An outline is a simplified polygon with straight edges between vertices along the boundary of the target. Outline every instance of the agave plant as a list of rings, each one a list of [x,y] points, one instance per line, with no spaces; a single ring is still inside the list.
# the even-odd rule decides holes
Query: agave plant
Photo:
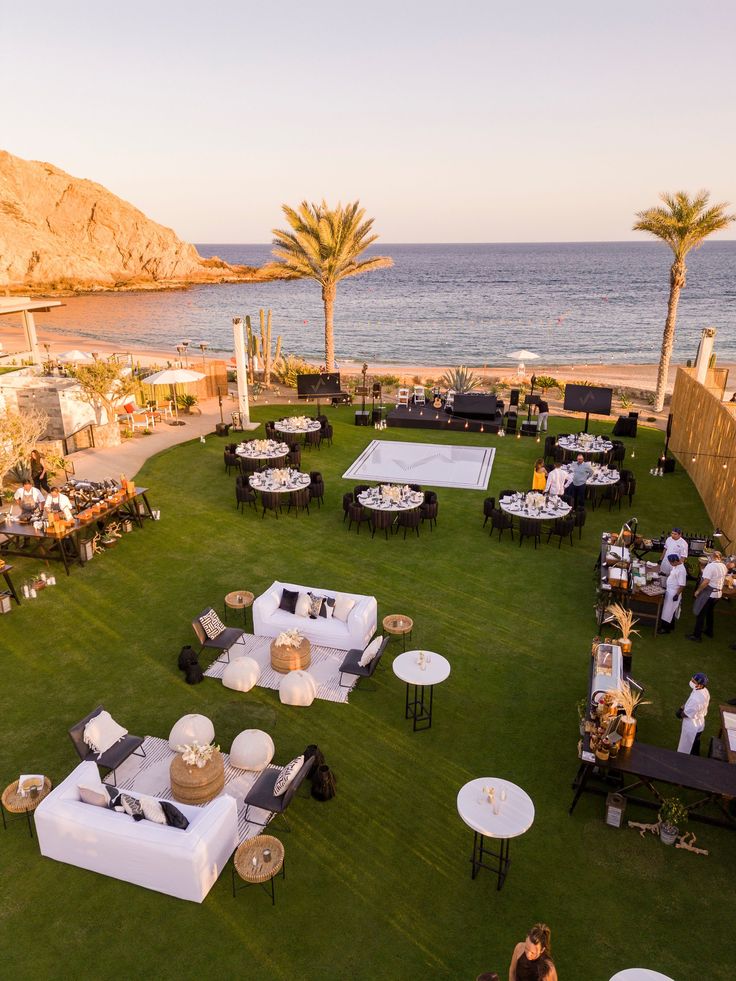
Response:
[[[448,389],[452,389],[457,394],[465,394],[477,388],[480,383],[480,378],[465,366],[458,366],[449,370],[443,375],[441,380],[443,385]]]

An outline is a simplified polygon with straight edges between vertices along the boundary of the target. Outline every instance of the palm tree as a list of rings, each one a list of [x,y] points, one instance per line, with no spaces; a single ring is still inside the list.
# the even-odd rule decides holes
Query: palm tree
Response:
[[[680,293],[686,284],[686,271],[685,258],[691,249],[698,248],[709,235],[726,227],[735,220],[736,216],[724,214],[728,203],[720,203],[708,207],[709,192],[701,190],[692,199],[682,190],[673,195],[664,193],[659,196],[664,206],[653,207],[638,213],[633,229],[647,232],[663,240],[672,250],[674,258],[670,271],[670,290],[658,371],[654,411],[661,411],[664,405],[665,391],[674,340],[677,309]]]
[[[297,210],[283,204],[282,209],[290,226],[288,231],[274,229],[273,255],[293,278],[312,278],[321,284],[325,318],[325,362],[328,371],[334,371],[334,350],[333,317],[337,284],[340,280],[394,265],[391,258],[380,256],[363,259],[359,258],[378,236],[369,234],[373,224],[373,219],[364,220],[365,211],[360,206],[358,201],[330,209],[324,200],[318,205],[303,201]]]

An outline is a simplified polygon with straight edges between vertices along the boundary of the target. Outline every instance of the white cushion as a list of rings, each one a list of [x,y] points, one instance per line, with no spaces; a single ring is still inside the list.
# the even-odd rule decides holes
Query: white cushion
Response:
[[[97,783],[89,782],[78,784],[80,800],[88,804],[101,807],[108,807],[110,800],[110,796],[101,781]]]
[[[316,695],[316,684],[313,677],[306,671],[296,670],[291,672],[282,679],[279,691],[281,704],[305,707],[311,705]]]
[[[104,710],[85,725],[83,741],[95,752],[101,755],[122,739],[129,732],[114,721],[108,711]]]
[[[350,612],[355,605],[355,601],[341,594],[337,595],[335,604],[334,615],[335,619],[346,622]]]
[[[282,770],[274,785],[274,796],[279,796],[283,795],[293,781],[304,764],[304,755],[302,754],[289,762]]]
[[[261,673],[260,667],[254,659],[248,656],[244,656],[235,659],[228,663],[223,671],[222,684],[228,688],[243,692],[250,691],[259,680]]]
[[[190,714],[182,717],[174,726],[170,732],[168,742],[171,750],[177,751],[177,746],[191,743],[196,740],[201,745],[208,745],[214,741],[215,732],[213,724],[207,717],[197,714]]]
[[[167,825],[166,817],[160,802],[155,798],[143,795],[139,795],[138,799],[142,809],[145,819],[161,825]]]
[[[381,635],[373,639],[370,644],[365,649],[358,663],[360,666],[365,667],[374,659],[377,654],[380,647],[383,642],[383,636]]]
[[[248,729],[237,735],[232,744],[230,751],[230,762],[233,767],[240,769],[254,771],[261,771],[272,761],[275,751],[274,743],[269,733],[256,729]]]
[[[295,615],[303,618],[309,615],[311,603],[308,593],[301,592],[295,606]]]

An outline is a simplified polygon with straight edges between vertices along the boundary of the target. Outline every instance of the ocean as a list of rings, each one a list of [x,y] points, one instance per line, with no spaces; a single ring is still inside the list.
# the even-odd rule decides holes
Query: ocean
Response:
[[[657,242],[632,243],[381,245],[374,251],[393,257],[394,268],[347,280],[338,286],[335,314],[335,345],[337,362],[499,365],[509,351],[525,347],[540,355],[540,364],[652,363],[658,359],[668,296],[670,249]],[[282,334],[284,351],[319,360],[323,355],[323,317],[319,285],[310,281],[195,286],[183,291],[118,293],[67,298],[65,307],[37,319],[49,331],[72,332],[89,339],[119,340],[121,350],[140,348],[171,350],[183,339],[208,342],[210,351],[232,351],[231,317],[249,314],[257,325],[259,307],[273,310],[273,335]],[[687,288],[681,293],[674,357],[694,358],[701,327],[718,327],[716,349],[721,360],[736,361],[736,241],[713,241],[689,255]],[[270,259],[270,245],[198,244],[202,256],[218,255],[229,262],[259,265]]]

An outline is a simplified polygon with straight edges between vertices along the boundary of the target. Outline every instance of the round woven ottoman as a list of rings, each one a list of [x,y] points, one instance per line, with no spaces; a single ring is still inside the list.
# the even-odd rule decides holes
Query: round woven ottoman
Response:
[[[210,760],[201,768],[184,763],[181,755],[177,755],[170,764],[170,782],[173,796],[179,802],[191,804],[200,804],[208,802],[218,795],[224,789],[224,762],[220,752],[216,751]]]
[[[191,743],[196,740],[201,745],[207,745],[213,742],[215,733],[213,724],[207,717],[197,714],[189,714],[184,716],[173,726],[168,739],[170,750],[177,751],[177,746]]]
[[[250,691],[259,680],[261,673],[260,667],[254,659],[248,656],[233,659],[225,668],[222,677],[222,684],[231,689],[244,692]]]
[[[261,771],[272,761],[275,751],[275,747],[271,736],[266,732],[256,729],[248,729],[237,735],[232,744],[230,752],[230,763],[235,768],[252,771]]]
[[[275,639],[271,642],[270,649],[271,666],[275,671],[284,674],[294,670],[309,668],[311,661],[311,645],[309,640],[303,637],[298,647],[280,646],[276,644]]]
[[[281,704],[304,707],[311,705],[316,695],[316,684],[313,678],[308,672],[300,670],[293,670],[282,680],[279,691]]]

